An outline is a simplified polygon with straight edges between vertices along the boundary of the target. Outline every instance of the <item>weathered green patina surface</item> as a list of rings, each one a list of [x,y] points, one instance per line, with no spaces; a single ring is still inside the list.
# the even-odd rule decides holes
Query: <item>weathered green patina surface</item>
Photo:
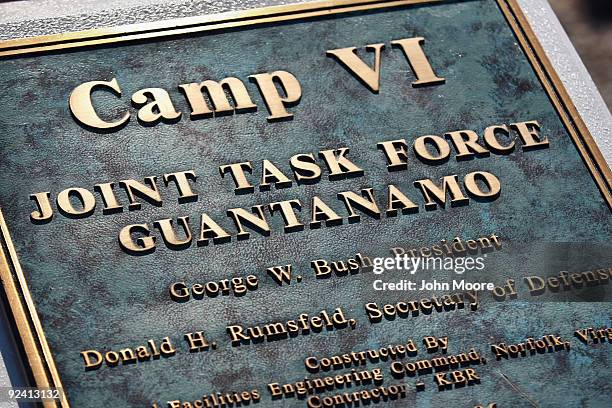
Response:
[[[570,339],[574,328],[610,325],[610,314],[606,303],[490,303],[474,312],[465,310],[370,325],[363,310],[364,303],[411,299],[411,294],[374,293],[369,275],[317,281],[308,267],[311,259],[343,259],[359,252],[379,257],[398,244],[416,247],[459,236],[469,238],[495,233],[509,242],[607,242],[611,236],[609,210],[495,1],[476,0],[357,13],[194,35],[151,42],[100,47],[4,60],[0,66],[0,175],[0,201],[69,400],[74,407],[143,406],[154,400],[195,399],[206,393],[259,389],[263,396],[259,406],[306,406],[302,399],[271,400],[265,386],[269,382],[294,382],[308,376],[302,360],[309,355],[326,356],[421,339],[424,335],[450,336],[450,354],[475,348],[491,361],[478,369],[482,384],[440,393],[426,374],[426,390],[387,406],[467,407],[496,401],[500,407],[530,406],[525,394],[544,407],[603,407],[609,404],[609,347],[576,345],[571,353],[553,353],[511,361],[493,362],[488,341],[522,342],[526,337],[555,333]],[[498,175],[503,187],[498,200],[375,220],[363,217],[360,223],[281,234],[282,218],[270,217],[277,231],[267,238],[255,234],[248,240],[176,251],[161,246],[153,254],[137,257],[124,253],[117,244],[117,232],[127,224],[187,215],[195,220],[202,211],[223,220],[226,209],[297,198],[306,202],[316,194],[342,211],[336,192],[392,184],[412,192],[414,180],[456,174],[463,175],[480,169]],[[246,79],[249,74],[279,69],[291,72],[301,81],[303,95],[291,121],[268,123],[260,96],[250,84],[251,96],[261,108],[256,112],[145,127],[132,120],[124,129],[108,134],[92,133],[72,120],[67,101],[72,88],[86,81],[118,79],[127,102],[130,94],[147,86],[169,89],[178,109],[189,112],[175,85],[230,76]],[[34,207],[28,195],[40,191],[58,192],[66,188],[155,175],[192,169],[200,176],[194,188],[201,196],[197,202],[178,204],[175,196],[166,197],[163,207],[144,205],[142,210],[73,220],[58,215],[49,224],[35,225],[28,218]],[[412,160],[405,171],[389,173],[376,142],[463,129],[483,130],[488,125],[538,119],[550,143],[549,149],[479,159],[431,166]],[[236,162],[270,160],[290,174],[287,161],[294,154],[348,146],[355,161],[366,170],[362,177],[235,196],[230,180],[219,177],[218,165]],[[359,322],[356,329],[319,333],[276,342],[231,347],[225,329],[228,324],[255,325],[338,308]],[[114,350],[167,336],[181,348],[174,358],[85,372],[79,352],[87,349]],[[168,297],[168,286],[175,281],[198,282],[250,273],[262,277],[259,289],[240,298],[226,297],[177,304]],[[380,94],[370,92],[325,54],[325,50],[384,42]],[[447,79],[443,86],[411,88],[412,74],[401,52],[388,46],[390,39],[426,37],[425,49],[436,72]],[[199,354],[186,353],[181,334],[202,329],[220,345],[217,350]],[[265,277],[265,268],[289,263],[304,276],[304,282],[281,288]],[[497,260],[500,276],[533,267],[528,258],[512,254]],[[383,369],[386,384],[414,380],[393,380],[387,362],[374,365]],[[99,107],[117,106],[117,98],[100,94]],[[501,374],[523,391],[518,393]],[[604,267],[595,260],[589,267]]]

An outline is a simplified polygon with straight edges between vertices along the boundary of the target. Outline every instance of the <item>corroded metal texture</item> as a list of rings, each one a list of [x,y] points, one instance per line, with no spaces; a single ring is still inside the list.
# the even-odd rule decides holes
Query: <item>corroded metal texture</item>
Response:
[[[518,341],[553,330],[567,335],[570,327],[606,325],[610,318],[598,304],[497,305],[482,310],[369,326],[360,307],[373,296],[366,277],[320,283],[312,280],[289,290],[267,285],[243,299],[221,299],[177,305],[167,300],[166,287],[177,279],[194,280],[262,270],[272,264],[295,263],[298,270],[306,270],[312,257],[332,259],[359,251],[378,254],[399,243],[426,243],[460,234],[467,237],[494,232],[512,241],[565,240],[604,241],[609,238],[609,213],[568,136],[494,2],[472,1],[463,3],[357,15],[170,40],[152,44],[138,44],[11,60],[3,65],[2,103],[16,108],[3,117],[0,196],[50,343],[74,406],[142,406],[147,399],[195,398],[210,390],[245,389],[272,381],[296,381],[305,375],[301,359],[307,354],[327,355],[385,345],[430,334],[450,336],[454,352],[475,347],[483,352],[490,338]],[[227,208],[318,194],[331,200],[337,191],[392,183],[409,189],[415,179],[484,169],[499,175],[504,187],[502,199],[498,202],[363,223],[176,252],[161,250],[147,257],[127,257],[116,245],[116,231],[127,223],[185,213],[194,216],[202,209],[218,216]],[[65,100],[73,87],[85,81],[117,76],[126,94],[152,84],[172,90],[180,82],[233,75],[238,77],[273,69],[287,69],[303,81],[304,94],[293,121],[269,125],[261,112],[146,128],[134,123],[114,134],[92,134],[71,121]],[[234,348],[224,344],[219,351],[201,356],[181,355],[165,361],[85,373],[77,351],[90,347],[114,347],[192,330],[207,329],[212,338],[223,339],[226,323],[257,324],[266,316],[281,320],[331,307],[340,307],[361,323],[354,332],[324,333],[290,341]],[[570,397],[562,392],[590,370],[606,370],[602,350],[583,348],[575,355],[546,355],[537,362],[527,360],[484,367],[487,380],[473,389],[442,393],[432,390],[408,400],[423,406],[472,406],[494,397],[501,406],[525,406],[527,398],[540,401],[541,406],[576,406],[586,397],[594,407],[606,405],[605,380],[593,379]],[[203,178],[211,177],[199,203],[178,205],[171,200],[162,208],[147,208],[141,211],[76,221],[59,217],[48,225],[34,226],[26,219],[32,207],[25,192],[58,191],[70,186],[157,174],[193,168]],[[377,141],[468,128],[481,129],[490,123],[538,119],[551,140],[551,149],[433,167],[411,164],[407,172],[387,174],[373,144]],[[216,174],[216,165],[243,160],[285,162],[292,154],[348,145],[369,171],[364,178],[236,197]],[[405,63],[396,52],[386,52],[381,95],[372,95],[322,54],[325,49],[362,44],[412,35],[426,36],[429,56],[447,80],[446,86],[415,90],[408,85]],[[29,126],[22,126],[21,110],[44,107],[29,116]],[[276,406],[303,406],[303,402],[287,400]],[[574,185],[581,185],[582,195],[574,196]],[[364,32],[361,27],[376,27],[376,31]],[[540,385],[547,380],[546,396]],[[394,84],[395,94],[384,84]],[[515,269],[525,268],[515,259]]]

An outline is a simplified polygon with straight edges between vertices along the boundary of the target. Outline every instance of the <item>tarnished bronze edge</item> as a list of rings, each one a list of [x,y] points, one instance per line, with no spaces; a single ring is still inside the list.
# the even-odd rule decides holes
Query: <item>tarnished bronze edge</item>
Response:
[[[23,54],[27,55],[47,51],[161,37],[249,25],[299,19],[362,10],[438,2],[444,0],[343,0],[268,7],[204,17],[190,18],[126,26],[123,32],[121,26],[114,29],[102,29],[0,42],[0,57]],[[509,25],[512,29],[579,151],[609,207],[612,208],[610,185],[611,176],[610,169],[572,102],[524,16],[516,0],[496,0]],[[37,313],[6,224],[0,208],[0,277],[38,388],[63,387]],[[59,403],[62,408],[70,408],[67,397]],[[56,402],[44,402],[45,408],[58,407]],[[206,26],[184,27],[180,26],[198,24],[197,20]],[[142,32],[147,29],[154,31]]]
[[[518,4],[517,0],[497,0],[503,13],[513,30],[530,62],[562,120],[581,156],[591,173],[608,207],[612,209],[612,197],[611,193],[612,179],[612,174],[606,161],[572,101],[563,84],[544,51]]]
[[[71,48],[75,48],[165,37],[230,28],[316,17],[356,11],[377,9],[419,4],[442,2],[446,0],[338,0],[334,1],[318,1],[289,5],[273,6],[208,15],[208,16],[182,18],[171,20],[97,29],[75,32],[1,41],[0,46],[0,57],[14,56],[24,54],[28,55]]]
[[[13,316],[35,381],[38,388],[46,388],[50,387],[63,389],[59,375],[56,368],[52,354],[49,347],[24,274],[19,262],[17,253],[15,249],[1,209],[0,210],[0,276],[7,298]],[[42,405],[46,408],[57,407],[56,401],[45,401]],[[65,397],[59,402],[62,408],[70,407]]]

